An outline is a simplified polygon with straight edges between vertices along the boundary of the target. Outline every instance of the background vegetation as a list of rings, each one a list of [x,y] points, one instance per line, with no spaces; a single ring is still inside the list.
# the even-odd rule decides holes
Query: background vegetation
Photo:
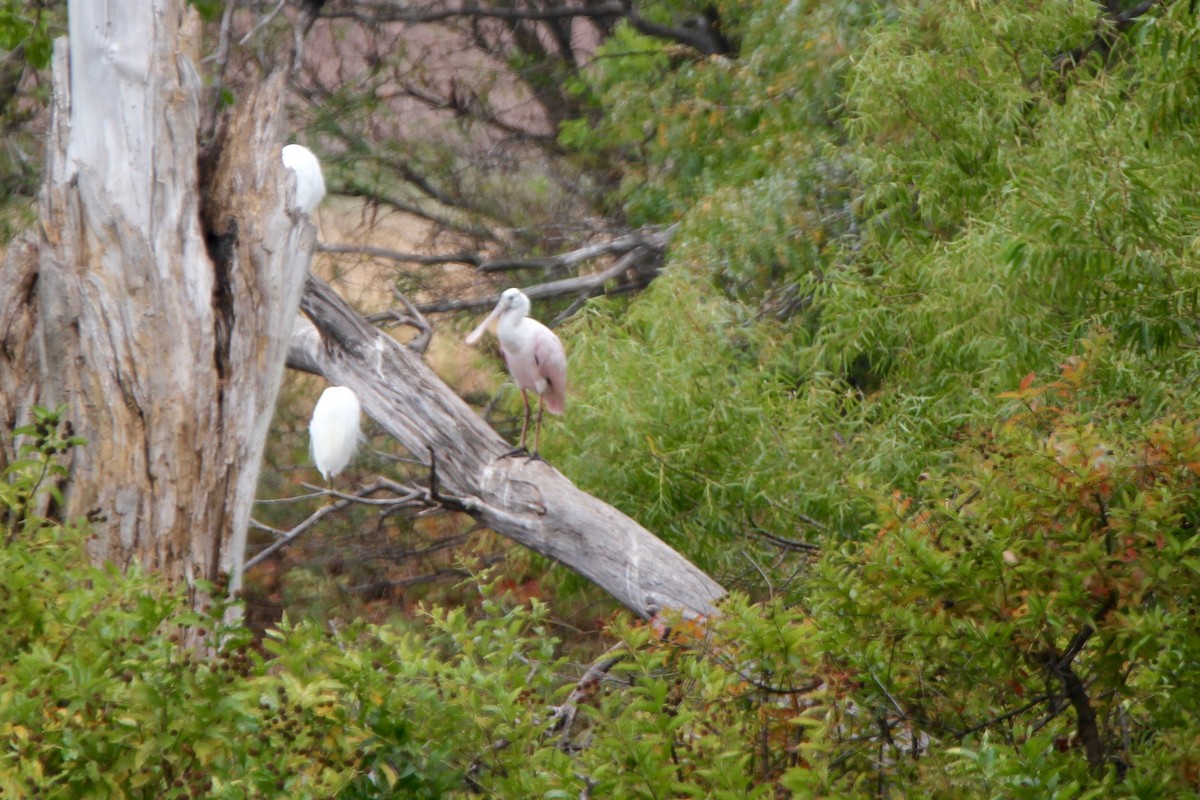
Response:
[[[545,441],[546,457],[589,491],[625,510],[737,591],[709,625],[646,626],[596,608],[592,594],[568,578],[526,582],[550,568],[526,557],[376,625],[297,607],[264,638],[194,617],[151,576],[86,565],[86,522],[41,519],[30,494],[51,489],[55,453],[70,435],[51,414],[3,485],[6,542],[0,554],[0,784],[6,796],[443,796],[476,793],[505,797],[1179,797],[1200,794],[1200,639],[1195,632],[1200,596],[1200,415],[1196,398],[1200,23],[1188,3],[754,2],[692,8],[673,2],[639,4],[640,16],[598,25],[595,53],[573,68],[527,48],[502,55],[561,92],[540,95],[552,158],[516,182],[480,178],[461,189],[497,189],[451,221],[489,219],[540,253],[562,242],[531,234],[552,208],[601,210],[612,226],[678,222],[665,272],[642,294],[591,302],[565,326],[574,386],[569,417]],[[335,153],[331,184],[352,187],[368,161],[324,135],[352,114],[313,101],[311,136]],[[709,51],[647,32],[695,14],[716,21],[724,46]],[[210,631],[219,653],[203,660],[172,644],[172,634],[197,625]],[[372,202],[384,202],[413,178],[372,167]],[[609,676],[571,694],[593,657],[612,646]],[[430,217],[447,210],[428,195],[411,201]],[[590,608],[587,632],[570,632],[580,607]],[[475,91],[474,114],[502,95]],[[441,150],[432,163],[467,163]]]

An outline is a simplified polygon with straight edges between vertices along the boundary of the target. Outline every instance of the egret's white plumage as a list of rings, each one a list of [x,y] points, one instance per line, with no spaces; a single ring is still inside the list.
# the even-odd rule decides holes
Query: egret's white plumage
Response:
[[[312,460],[327,482],[335,477],[348,465],[354,454],[360,437],[360,403],[354,391],[347,387],[333,386],[325,389],[315,406],[309,427],[310,437],[310,453]]]
[[[531,305],[528,297],[518,289],[510,288],[503,292],[499,302],[489,315],[466,339],[467,344],[475,344],[494,320],[498,320],[496,334],[499,341],[501,354],[517,386],[522,392],[525,409],[520,448],[525,449],[527,431],[531,412],[527,392],[532,390],[540,397],[533,454],[537,456],[540,440],[540,429],[543,408],[554,414],[561,414],[565,411],[567,362],[564,349],[558,337],[543,324],[528,317]]]
[[[282,148],[282,159],[284,164],[296,174],[296,204],[302,212],[311,215],[326,194],[326,189],[319,161],[313,152],[304,146],[290,143]]]

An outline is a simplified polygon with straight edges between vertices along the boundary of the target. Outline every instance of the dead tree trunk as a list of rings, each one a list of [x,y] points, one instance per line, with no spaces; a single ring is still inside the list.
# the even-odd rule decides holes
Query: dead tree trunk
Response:
[[[28,421],[30,405],[66,406],[66,416],[89,443],[73,452],[62,515],[70,520],[96,509],[104,520],[93,543],[93,558],[123,565],[135,560],[174,579],[219,581],[222,574],[240,575],[247,523],[291,329],[314,241],[313,226],[285,212],[286,173],[278,153],[285,136],[282,75],[244,96],[203,170],[199,150],[201,82],[195,69],[198,22],[183,0],[80,0],[69,5],[69,42],[56,43],[54,100],[38,233],[13,247],[0,275],[0,420],[10,426]]]
[[[363,320],[324,283],[310,275],[301,306],[312,323],[302,319],[297,323],[288,357],[289,366],[324,376],[332,383],[355,389],[366,412],[415,456],[435,458],[439,490],[455,497],[456,504],[496,532],[558,561],[597,584],[637,614],[648,618],[665,609],[677,609],[693,616],[710,616],[725,589],[624,513],[579,490],[559,472],[545,462],[496,458],[511,447],[410,351]]]

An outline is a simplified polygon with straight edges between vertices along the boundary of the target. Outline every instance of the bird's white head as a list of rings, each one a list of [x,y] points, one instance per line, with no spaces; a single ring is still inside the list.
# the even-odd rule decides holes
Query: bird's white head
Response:
[[[509,288],[502,293],[497,308],[501,309],[500,313],[504,313],[509,311],[518,310],[522,316],[527,315],[531,308],[531,302],[527,295],[519,289],[515,288]]]
[[[469,346],[477,343],[492,322],[502,316],[511,314],[519,319],[528,315],[531,305],[529,298],[518,288],[509,288],[502,293],[499,301],[490,314],[466,337],[465,341]]]
[[[296,174],[296,204],[304,213],[311,214],[327,193],[320,164],[314,153],[306,147],[296,144],[289,144],[282,148],[282,158],[284,165]]]

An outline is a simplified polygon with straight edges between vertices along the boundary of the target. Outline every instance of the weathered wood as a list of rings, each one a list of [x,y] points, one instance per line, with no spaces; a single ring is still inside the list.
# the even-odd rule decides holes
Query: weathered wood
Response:
[[[439,489],[461,501],[464,509],[496,532],[556,560],[600,586],[633,611],[646,618],[666,609],[677,609],[694,616],[710,615],[726,590],[627,515],[585,493],[546,462],[498,457],[512,448],[426,366],[419,357],[367,323],[323,282],[310,275],[301,305],[308,319],[298,319],[287,361],[294,368],[322,375],[333,384],[349,386],[358,394],[364,411],[418,458],[427,459],[430,449],[435,455]]]
[[[41,240],[16,248],[0,275],[0,330],[23,393],[8,399],[11,376],[4,376],[4,422],[22,424],[32,403],[66,406],[66,416],[89,443],[72,454],[63,512],[70,519],[96,508],[104,517],[92,545],[94,559],[123,565],[135,560],[174,579],[219,581],[222,573],[238,575],[258,471],[315,234],[310,224],[285,212],[284,189],[292,180],[281,164],[279,148],[286,137],[282,75],[244,95],[202,171],[198,138],[202,86],[195,68],[198,18],[182,0],[78,0],[69,6],[69,41],[55,43],[55,93],[41,206]]]

